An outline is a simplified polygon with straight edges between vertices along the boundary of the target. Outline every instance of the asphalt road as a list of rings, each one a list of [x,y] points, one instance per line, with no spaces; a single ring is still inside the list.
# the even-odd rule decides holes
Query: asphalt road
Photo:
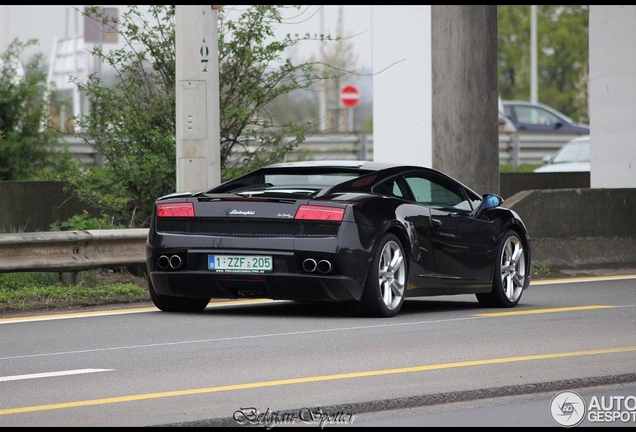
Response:
[[[584,427],[636,427],[636,382],[629,383],[537,393],[517,396],[506,396],[407,409],[358,414],[351,422],[343,416],[339,419],[324,419],[325,426],[390,427],[411,427],[415,426],[442,427],[550,427],[558,426],[569,427],[574,425]],[[586,405],[575,405],[572,412],[555,410],[553,415],[552,404],[558,404],[557,395],[575,393],[583,399]]]
[[[0,426],[234,426],[254,424],[248,418],[256,412],[262,420],[288,413],[339,415],[338,421],[325,426],[422,424],[475,424],[500,418],[520,426],[557,425],[546,413],[546,404],[561,391],[579,388],[597,391],[598,386],[624,383],[625,395],[634,397],[636,378],[636,274],[628,278],[594,278],[533,282],[516,309],[484,309],[473,296],[438,297],[410,300],[398,316],[390,319],[353,318],[337,305],[304,304],[289,302],[218,302],[199,314],[171,314],[148,308],[23,317],[0,318]],[[317,426],[314,416],[302,425]],[[521,417],[521,412],[536,414]]]

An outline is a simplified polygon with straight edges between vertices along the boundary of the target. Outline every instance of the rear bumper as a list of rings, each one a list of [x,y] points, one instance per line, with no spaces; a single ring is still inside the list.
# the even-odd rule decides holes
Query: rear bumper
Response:
[[[343,301],[360,300],[364,288],[362,284],[346,276],[332,276],[305,274],[217,274],[204,271],[171,272],[155,271],[149,275],[156,293],[165,296],[182,296],[196,298],[222,298],[227,299],[250,298],[266,298],[278,300],[317,301]]]
[[[371,263],[374,237],[370,234],[364,239],[355,224],[349,223],[341,227],[337,236],[313,237],[283,237],[186,235],[178,234],[157,233],[151,228],[146,248],[146,256],[148,273],[157,295],[199,298],[263,298],[306,301],[341,301],[360,300]],[[272,256],[273,271],[265,273],[217,273],[208,269],[208,259],[211,254]],[[303,264],[309,259],[316,263],[327,262],[326,266],[311,267]],[[166,258],[175,257],[175,265],[166,265]]]

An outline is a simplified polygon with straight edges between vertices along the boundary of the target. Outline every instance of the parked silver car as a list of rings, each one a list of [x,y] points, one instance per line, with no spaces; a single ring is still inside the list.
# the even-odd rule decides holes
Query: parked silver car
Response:
[[[551,172],[590,172],[590,135],[585,136],[577,137],[568,142],[553,156],[549,156],[543,160],[548,164],[534,170],[534,172],[540,173]]]

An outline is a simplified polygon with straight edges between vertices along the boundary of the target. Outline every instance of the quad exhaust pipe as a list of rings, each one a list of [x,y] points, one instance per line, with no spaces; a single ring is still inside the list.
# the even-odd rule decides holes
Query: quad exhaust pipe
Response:
[[[323,259],[318,262],[317,267],[318,272],[325,274],[330,273],[332,269],[332,265],[329,260],[325,260]]]
[[[302,266],[303,270],[306,272],[310,273],[314,272],[317,268],[317,263],[314,259],[310,258],[308,258],[303,261]]]
[[[318,261],[312,258],[308,258],[303,261],[302,266],[303,270],[308,273],[318,272],[322,274],[327,274],[331,272],[333,267],[330,261],[325,259],[318,260]]]
[[[170,269],[176,270],[182,267],[183,261],[182,263],[182,259],[179,255],[175,254],[173,255],[161,255],[158,259],[158,263],[157,261],[158,266],[161,270],[165,270]]]

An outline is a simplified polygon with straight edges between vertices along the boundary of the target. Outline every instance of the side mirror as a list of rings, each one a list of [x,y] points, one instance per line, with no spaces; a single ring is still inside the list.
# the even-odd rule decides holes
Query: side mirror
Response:
[[[474,209],[471,215],[473,217],[479,218],[486,210],[500,206],[504,202],[503,198],[498,195],[489,193],[483,195],[481,203],[478,207]]]
[[[488,209],[498,207],[504,202],[503,198],[495,194],[484,194],[482,203],[478,211],[481,212]]]

